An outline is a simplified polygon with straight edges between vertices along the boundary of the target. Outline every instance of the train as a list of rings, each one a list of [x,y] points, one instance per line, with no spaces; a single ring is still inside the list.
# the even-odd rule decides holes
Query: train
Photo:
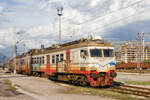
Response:
[[[116,65],[116,69],[119,70],[123,69],[127,70],[131,70],[138,69],[137,67],[137,63],[135,61],[134,63],[132,62],[128,63],[120,63]],[[150,70],[150,62],[143,62],[139,65],[141,65],[141,69],[144,70]]]
[[[18,55],[14,58],[9,61],[9,67],[10,71],[13,71],[15,67],[16,68],[16,72],[22,74],[45,76],[53,80],[58,80],[68,82],[77,85],[85,86],[89,84],[89,85],[93,87],[102,86],[109,86],[113,85],[114,79],[117,75],[115,68],[116,63],[114,53],[114,46],[111,44],[106,42],[101,38],[96,37],[92,37],[90,38],[84,38],[77,40],[60,44],[53,44],[52,46],[45,48],[36,49],[32,49],[27,52],[22,54],[23,55]],[[16,58],[16,65],[14,62]]]

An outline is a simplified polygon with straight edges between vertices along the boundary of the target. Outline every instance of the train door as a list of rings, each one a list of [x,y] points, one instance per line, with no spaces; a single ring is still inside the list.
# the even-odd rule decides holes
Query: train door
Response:
[[[57,71],[58,72],[63,72],[61,73],[65,72],[65,67],[64,54],[63,53],[59,55],[56,55],[56,59],[57,65],[56,63]]]
[[[28,72],[30,75],[31,71],[31,60],[32,60],[30,55],[29,57],[28,55]]]
[[[50,55],[47,55],[46,58],[47,58],[46,63],[46,73],[47,75],[50,74]]]
[[[24,61],[25,63],[25,73],[28,74],[30,73],[30,56],[27,56]]]
[[[65,71],[68,72],[70,71],[70,50],[66,50],[66,60]]]
[[[25,63],[25,72],[27,75],[28,71],[28,57],[29,56],[25,57],[24,61]]]

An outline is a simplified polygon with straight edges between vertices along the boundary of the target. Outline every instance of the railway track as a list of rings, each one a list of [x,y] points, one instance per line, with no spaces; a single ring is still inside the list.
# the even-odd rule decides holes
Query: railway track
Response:
[[[145,98],[150,98],[150,88],[138,87],[136,86],[126,85],[122,83],[118,82],[118,84],[116,81],[115,85],[107,89],[107,90],[121,93],[126,94],[131,94],[136,96],[147,97]],[[59,82],[63,82],[61,81],[56,81]]]
[[[116,92],[127,94],[130,94],[143,97],[150,98],[150,88],[139,87],[135,86],[127,85],[123,85],[119,86],[114,86],[107,90],[110,90]]]

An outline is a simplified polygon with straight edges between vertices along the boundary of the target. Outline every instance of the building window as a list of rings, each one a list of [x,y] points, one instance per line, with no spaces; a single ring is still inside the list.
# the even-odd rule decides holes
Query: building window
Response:
[[[63,61],[64,59],[64,54],[60,54],[60,61]]]
[[[53,54],[52,59],[52,64],[55,64],[55,56]]]

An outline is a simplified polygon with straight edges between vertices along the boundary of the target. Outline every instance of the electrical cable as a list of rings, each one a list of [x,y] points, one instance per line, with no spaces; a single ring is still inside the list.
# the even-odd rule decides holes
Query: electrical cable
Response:
[[[102,19],[108,16],[109,15],[110,15],[121,10],[123,10],[130,7],[140,3],[144,1],[145,0],[140,0],[127,6],[117,10],[113,11],[112,11],[109,13],[103,16],[99,16],[93,19],[88,20],[78,24],[77,25],[85,24],[85,23],[93,21],[99,18],[103,18]]]
[[[135,14],[129,15],[130,16],[125,17],[118,20],[115,20],[114,22],[107,24],[100,27],[98,27],[95,29],[94,30],[99,30],[99,28],[103,29],[102,28],[105,28],[105,26],[108,27],[110,25],[114,24],[115,23],[122,21],[122,19],[127,19],[127,18],[131,17],[139,13],[134,13]],[[147,10],[150,9],[150,7],[143,10],[145,12],[145,10]],[[139,12],[141,14],[141,13],[144,13],[142,11]],[[93,30],[88,32],[92,32]],[[101,28],[101,27],[103,27]]]

